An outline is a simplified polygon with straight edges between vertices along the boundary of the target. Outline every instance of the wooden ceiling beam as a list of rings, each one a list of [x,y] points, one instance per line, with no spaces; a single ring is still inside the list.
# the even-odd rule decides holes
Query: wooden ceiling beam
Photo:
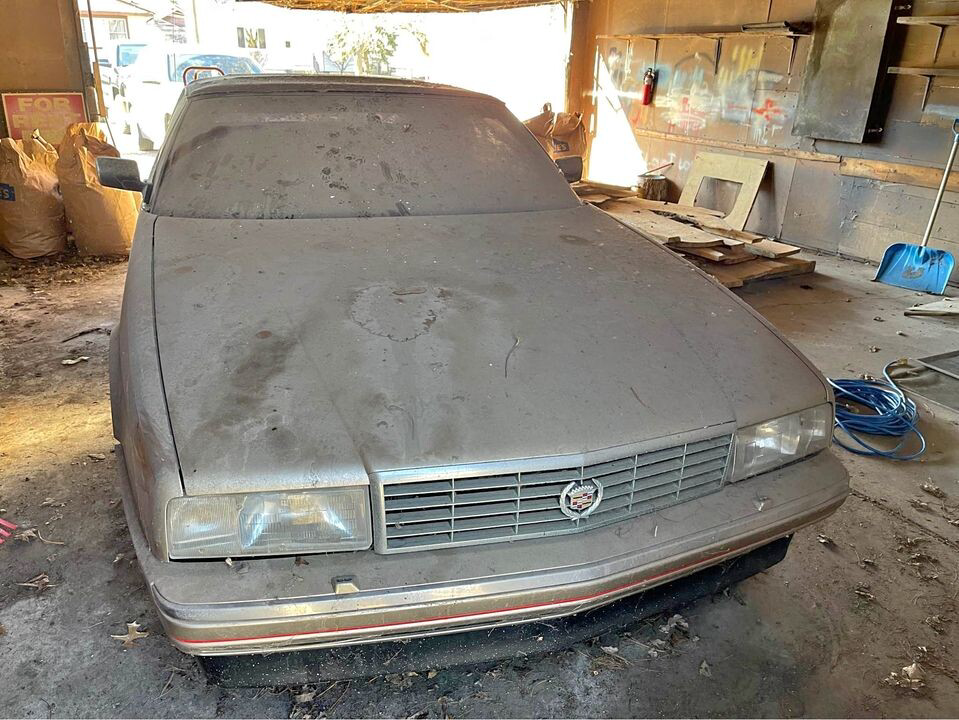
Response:
[[[548,4],[559,4],[564,0],[260,0],[270,4],[291,9],[304,9],[329,10],[358,13],[388,12],[465,12],[512,8]],[[238,0],[246,2],[254,0]]]
[[[452,3],[442,0],[426,0],[430,4],[439,6],[455,12],[467,12],[467,10]]]

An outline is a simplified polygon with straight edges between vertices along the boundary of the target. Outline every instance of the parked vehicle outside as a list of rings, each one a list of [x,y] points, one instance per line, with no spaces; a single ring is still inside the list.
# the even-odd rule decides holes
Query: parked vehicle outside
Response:
[[[337,77],[262,76],[203,79],[185,88],[144,193],[119,323],[111,338],[111,397],[124,505],[140,564],[169,638],[183,652],[205,656],[264,653],[424,638],[559,618],[593,609],[778,542],[836,510],[848,494],[848,476],[831,452],[833,396],[822,375],[764,319],[694,266],[579,199],[534,138],[500,101],[474,92],[410,81]],[[113,186],[140,187],[135,170],[109,159],[100,175]]]
[[[132,61],[118,71],[120,94],[123,98],[123,107],[130,119],[130,128],[136,132],[140,150],[154,150],[163,141],[175,105],[184,86],[184,71],[191,67],[217,67],[224,75],[247,74],[259,74],[261,70],[258,64],[249,57],[234,50],[220,51],[199,48],[159,46],[145,46],[138,51]],[[209,70],[188,73],[187,82],[217,74]]]
[[[136,59],[141,51],[147,46],[146,43],[117,43],[113,56],[113,65],[117,68],[122,68],[131,65]]]

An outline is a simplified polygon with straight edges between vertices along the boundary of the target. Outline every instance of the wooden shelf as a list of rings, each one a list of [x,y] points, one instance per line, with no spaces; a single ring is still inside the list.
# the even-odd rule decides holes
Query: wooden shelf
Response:
[[[886,71],[891,74],[919,76],[928,77],[959,77],[959,68],[918,67],[910,67],[890,66]]]
[[[936,29],[937,36],[933,58],[933,62],[937,62],[941,46],[943,34],[946,27],[959,25],[959,15],[943,15],[939,16],[901,16],[897,18],[897,24],[932,27]]]
[[[920,25],[943,26],[952,26],[959,25],[959,15],[945,15],[941,16],[901,16],[897,18],[897,23],[905,25]]]
[[[663,33],[600,34],[595,37],[600,40],[622,40],[631,42],[638,40],[651,41],[655,42],[654,59],[654,64],[658,61],[659,45],[660,40],[683,38],[709,39],[715,43],[714,59],[714,72],[718,73],[720,55],[723,41],[728,38],[769,37],[777,37],[791,40],[792,44],[787,75],[792,75],[796,52],[797,41],[803,37],[808,37],[810,33],[799,29],[794,25],[787,27],[773,27],[767,28],[742,26],[739,30],[691,32]]]
[[[932,82],[935,77],[959,77],[959,68],[919,67],[911,67],[891,66],[887,68],[887,73],[891,74],[918,77],[924,78],[925,86],[922,99],[921,109],[925,110]]]
[[[795,38],[806,37],[809,33],[793,32],[779,30],[745,31],[740,30],[736,31],[710,32],[653,33],[610,34],[596,35],[597,39],[618,39],[622,40],[641,39],[659,40],[677,38],[696,38],[723,39],[733,37],[741,38],[748,37],[774,37]]]

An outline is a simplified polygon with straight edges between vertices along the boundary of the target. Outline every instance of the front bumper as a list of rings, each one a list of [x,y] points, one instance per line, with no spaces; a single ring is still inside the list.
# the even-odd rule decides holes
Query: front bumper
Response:
[[[121,475],[124,504],[137,553],[166,631],[174,645],[186,653],[198,655],[231,655],[329,647],[446,634],[556,618],[595,608],[695,572],[766,545],[832,513],[848,494],[848,478],[839,461],[828,451],[782,469],[725,487],[721,492],[583,534],[463,548],[453,548],[398,555],[380,555],[370,551],[307,556],[308,565],[296,565],[293,558],[252,559],[230,567],[220,562],[164,562],[153,557],[141,533],[129,498],[125,477]],[[359,592],[334,594],[332,578],[352,576]]]
[[[209,680],[224,687],[251,687],[295,685],[365,677],[386,673],[400,673],[499,661],[558,651],[607,633],[632,629],[646,618],[713,594],[774,565],[785,557],[791,537],[785,537],[745,554],[698,571],[688,576],[613,602],[591,611],[543,621],[535,621],[483,630],[337,647],[254,655],[219,655],[200,658]]]

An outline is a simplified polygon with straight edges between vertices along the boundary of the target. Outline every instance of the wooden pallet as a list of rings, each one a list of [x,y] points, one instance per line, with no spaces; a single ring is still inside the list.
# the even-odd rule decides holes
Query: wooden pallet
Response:
[[[756,258],[748,262],[730,265],[717,264],[697,258],[690,258],[696,265],[716,279],[727,288],[738,288],[747,283],[763,280],[793,276],[814,272],[816,265],[815,261],[791,257],[776,259]]]

